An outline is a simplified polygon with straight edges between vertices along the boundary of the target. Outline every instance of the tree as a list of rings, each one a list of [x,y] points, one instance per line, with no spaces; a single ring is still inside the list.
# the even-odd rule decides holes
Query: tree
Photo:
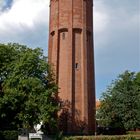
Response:
[[[51,68],[47,62],[47,58],[43,54],[42,50],[38,48],[34,49],[28,48],[25,46],[17,44],[7,44],[9,45],[0,44],[0,113],[0,129],[17,129],[21,127],[24,128],[32,129],[34,125],[40,123],[41,121],[46,125],[50,127],[55,126],[57,122],[56,114],[59,108],[57,98],[57,86],[54,81],[54,77]]]
[[[123,128],[126,130],[137,129],[135,128],[140,128],[140,104],[139,106],[140,98],[140,73],[137,73],[137,74],[133,72],[125,71],[123,74],[119,75],[118,79],[112,82],[111,84],[103,94],[102,98],[101,99],[101,105],[99,110],[97,116],[103,126],[109,126]]]

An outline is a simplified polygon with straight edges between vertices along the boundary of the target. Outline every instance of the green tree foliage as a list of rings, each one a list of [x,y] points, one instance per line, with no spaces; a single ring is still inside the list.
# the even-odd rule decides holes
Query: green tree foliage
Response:
[[[52,74],[51,68],[48,64],[46,58],[43,54],[42,50],[38,48],[34,49],[28,48],[24,46],[17,44],[7,44],[9,45],[0,44],[0,130],[10,129],[27,128],[32,129],[34,125],[39,123],[42,121],[48,127],[56,125],[56,113],[58,110],[58,103],[56,93],[57,95],[57,86],[54,81],[53,76],[53,72]]]
[[[118,127],[123,128],[127,130],[133,129],[140,128],[140,73],[136,73],[127,71],[126,70],[123,74],[119,75],[117,80],[113,81],[111,85],[107,88],[106,92],[104,92],[102,97],[101,100],[101,105],[99,110],[98,111],[97,117],[100,121],[101,125],[106,126]]]

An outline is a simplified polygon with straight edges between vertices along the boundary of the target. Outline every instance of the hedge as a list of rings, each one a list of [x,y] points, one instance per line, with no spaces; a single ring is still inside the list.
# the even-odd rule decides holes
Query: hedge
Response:
[[[127,134],[134,135],[139,135],[140,137],[140,131],[128,131]]]
[[[134,136],[95,136],[97,137],[91,136],[82,136],[84,137],[80,136],[78,137],[65,137],[64,140],[140,140],[140,136],[139,138]]]
[[[14,131],[9,130],[5,130],[7,131],[0,131],[0,140],[17,140],[18,138],[18,132],[13,130]]]

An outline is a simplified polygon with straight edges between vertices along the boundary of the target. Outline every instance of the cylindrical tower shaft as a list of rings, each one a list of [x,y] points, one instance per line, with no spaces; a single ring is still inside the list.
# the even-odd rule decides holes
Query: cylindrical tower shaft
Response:
[[[50,22],[49,45],[49,62],[53,65],[56,76],[56,80],[59,86],[59,96],[63,103],[63,108],[60,114],[60,127],[67,133],[77,133],[93,134],[95,129],[95,88],[94,67],[94,63],[93,40],[93,0],[50,0]],[[63,120],[63,125],[61,125],[61,120]]]

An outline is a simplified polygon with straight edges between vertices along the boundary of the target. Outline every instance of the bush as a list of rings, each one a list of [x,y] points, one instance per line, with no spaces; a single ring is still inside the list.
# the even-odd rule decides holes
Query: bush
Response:
[[[7,130],[5,131],[0,131],[0,140],[17,140],[18,138],[18,132],[13,130],[14,131]]]

